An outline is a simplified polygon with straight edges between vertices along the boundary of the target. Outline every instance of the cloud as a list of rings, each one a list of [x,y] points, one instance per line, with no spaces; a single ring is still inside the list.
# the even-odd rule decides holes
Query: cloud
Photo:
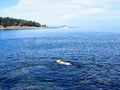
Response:
[[[42,23],[49,24],[53,23],[54,24],[58,24],[67,21],[67,20],[77,18],[82,19],[92,15],[92,16],[96,15],[100,16],[100,15],[104,17],[107,16],[108,14],[107,15],[108,12],[111,16],[111,18],[112,18],[114,11],[110,13],[109,10],[112,6],[109,2],[111,1],[109,0],[77,0],[63,0],[59,1],[41,0],[20,0],[18,4],[17,5],[10,8],[4,9],[4,10],[0,12],[2,16],[9,16],[17,18],[21,18],[30,20],[34,20],[39,22]],[[120,15],[119,11],[114,12],[119,14],[116,16]],[[106,14],[104,14],[105,12]],[[102,15],[106,15],[104,16]]]
[[[102,17],[99,19],[104,20],[120,20],[120,10],[104,10],[102,15],[99,15]]]

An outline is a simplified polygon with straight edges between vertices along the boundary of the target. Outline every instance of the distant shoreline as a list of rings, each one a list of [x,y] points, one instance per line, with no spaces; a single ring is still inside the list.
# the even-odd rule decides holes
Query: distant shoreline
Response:
[[[0,26],[0,30],[14,30],[27,29],[32,29],[45,28],[49,28],[47,27],[41,27],[29,26],[8,26],[6,27]]]

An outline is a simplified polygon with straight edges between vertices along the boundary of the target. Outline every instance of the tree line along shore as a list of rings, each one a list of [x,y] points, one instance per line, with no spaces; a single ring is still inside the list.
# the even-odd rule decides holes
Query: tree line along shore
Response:
[[[23,29],[28,28],[45,28],[48,26],[44,25],[43,25],[39,23],[34,21],[30,21],[22,19],[19,19],[7,17],[0,17],[0,29],[19,29],[23,28],[21,29],[25,28]]]

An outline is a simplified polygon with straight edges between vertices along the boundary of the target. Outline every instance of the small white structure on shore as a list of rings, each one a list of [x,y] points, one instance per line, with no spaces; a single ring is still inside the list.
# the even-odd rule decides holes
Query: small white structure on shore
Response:
[[[62,65],[73,65],[69,62],[66,62],[62,60],[57,60],[56,63]]]
[[[60,28],[62,29],[68,29],[69,27],[65,25]]]

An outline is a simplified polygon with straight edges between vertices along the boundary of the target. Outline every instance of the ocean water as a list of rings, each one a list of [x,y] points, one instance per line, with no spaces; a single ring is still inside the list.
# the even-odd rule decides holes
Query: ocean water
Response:
[[[120,35],[119,28],[108,27],[106,28],[94,28],[90,27],[92,28],[73,28],[65,30],[55,28],[53,29],[41,29],[19,30],[1,30],[0,33],[0,90],[120,90]],[[72,64],[71,66],[59,65],[54,62],[59,59],[60,59],[71,62]]]

